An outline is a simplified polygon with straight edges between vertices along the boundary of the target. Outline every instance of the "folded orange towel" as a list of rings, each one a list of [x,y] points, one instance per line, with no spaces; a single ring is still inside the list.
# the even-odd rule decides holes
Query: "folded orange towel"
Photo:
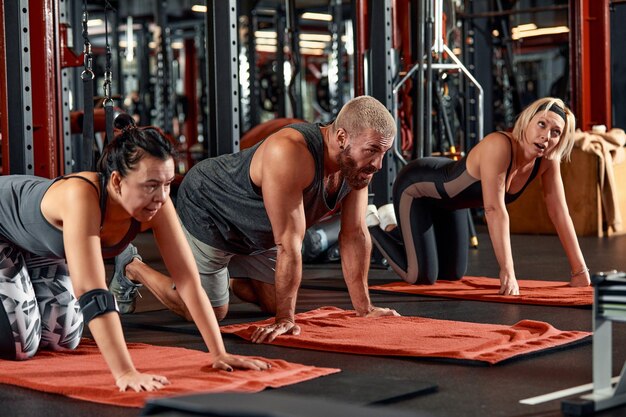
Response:
[[[521,355],[565,345],[586,338],[591,333],[578,331],[561,331],[544,322],[524,320],[512,326],[440,320],[416,317],[390,317],[370,318],[358,317],[354,311],[347,311],[334,307],[323,307],[318,309],[296,315],[296,320],[302,331],[300,336],[282,335],[273,340],[275,345],[317,350],[371,355],[448,358],[469,361],[478,361],[493,364]],[[271,324],[274,318],[263,321],[225,326],[221,328],[222,332],[235,334],[249,341],[253,331],[259,325]]]
[[[258,392],[268,387],[276,388],[339,372],[339,369],[315,367],[292,363],[281,360],[265,360],[271,363],[271,369],[264,371],[251,371],[237,370],[230,372],[212,369],[210,354],[195,350],[135,343],[127,344],[136,367],[142,371],[166,376],[172,384],[159,391],[137,393],[133,391],[119,392],[107,367],[94,341],[85,339],[75,351],[61,352],[41,351],[32,359],[25,361],[14,361],[0,360],[0,383],[14,385],[46,392],[59,394],[76,399],[99,403],[130,407],[142,407],[147,398],[174,396],[193,393],[240,392]]]
[[[406,293],[411,294],[484,301],[510,303],[558,306],[584,306],[593,304],[593,287],[571,287],[565,282],[526,280],[518,280],[520,291],[520,296],[504,296],[498,294],[500,286],[499,279],[467,276],[458,281],[449,281],[441,280],[433,285],[416,285],[403,282],[395,282],[383,285],[371,286],[370,289]]]

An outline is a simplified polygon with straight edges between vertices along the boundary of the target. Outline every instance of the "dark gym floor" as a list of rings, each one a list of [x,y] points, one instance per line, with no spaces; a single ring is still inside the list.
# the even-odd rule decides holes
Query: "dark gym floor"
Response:
[[[341,373],[278,389],[282,393],[328,398],[365,405],[380,397],[381,389],[401,392],[408,385],[437,384],[437,392],[391,401],[383,407],[413,411],[415,415],[448,416],[560,416],[560,400],[529,406],[519,404],[519,400],[592,382],[592,344],[587,343],[566,349],[520,359],[493,366],[475,366],[429,360],[377,357],[310,351],[264,345],[253,345],[234,336],[224,336],[227,348],[231,353],[259,355],[312,365],[342,368]],[[534,306],[466,301],[372,292],[374,304],[394,308],[403,315],[509,325],[523,319],[547,321],[559,329],[592,331],[591,309]],[[0,389],[0,416],[24,417],[29,416],[84,416],[123,417],[140,415],[139,409],[108,406],[72,400],[64,397],[3,385]],[[205,350],[201,338],[193,332],[193,327],[167,311],[161,310],[157,302],[145,290],[138,309],[144,311],[123,317],[127,341],[184,347]],[[557,237],[516,235],[511,238],[518,279],[567,280],[569,267]],[[333,305],[347,309],[352,308],[343,284],[339,264],[307,265],[303,287],[299,293],[298,311],[304,311],[326,305]],[[579,240],[591,271],[626,270],[626,236],[615,236],[610,238],[588,237]],[[480,249],[471,250],[468,274],[497,277],[498,268],[486,231],[479,230]],[[623,323],[615,323],[613,339],[613,375],[618,375],[626,358],[626,334]],[[235,303],[224,324],[256,320],[267,317],[251,304]],[[136,241],[145,261],[160,268],[158,255],[150,234],[142,234]],[[397,280],[394,273],[377,266],[370,271],[370,284],[376,284]],[[626,406],[597,414],[601,416],[626,416]]]

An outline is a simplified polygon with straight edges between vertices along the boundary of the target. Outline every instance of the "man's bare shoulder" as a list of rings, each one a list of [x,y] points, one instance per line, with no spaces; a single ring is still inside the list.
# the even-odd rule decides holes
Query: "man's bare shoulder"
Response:
[[[268,137],[261,145],[252,159],[250,171],[253,183],[262,187],[267,178],[273,181],[279,179],[282,184],[290,184],[295,187],[304,188],[313,180],[315,169],[315,161],[302,134],[294,129],[286,128]]]
[[[284,157],[302,163],[313,160],[311,153],[308,148],[305,138],[300,132],[292,128],[284,128],[270,136],[266,140],[264,144],[264,160],[278,158],[284,161]]]

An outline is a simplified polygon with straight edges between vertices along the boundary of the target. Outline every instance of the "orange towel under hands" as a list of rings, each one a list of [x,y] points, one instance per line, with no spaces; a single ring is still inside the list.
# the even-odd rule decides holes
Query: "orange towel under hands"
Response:
[[[298,348],[369,355],[442,358],[495,364],[522,355],[569,344],[587,338],[591,333],[579,331],[561,331],[544,322],[524,320],[512,326],[491,324],[484,324],[413,317],[388,317],[370,318],[360,317],[353,311],[347,311],[334,307],[324,307],[296,315],[296,320],[302,331],[299,336],[280,335],[271,344]],[[232,325],[220,327],[222,332],[237,335],[249,341],[256,326],[272,324],[273,318],[258,322]]]
[[[71,398],[105,404],[129,407],[142,407],[146,399],[197,393],[236,392],[258,392],[269,387],[276,388],[339,372],[339,369],[308,366],[279,360],[259,358],[271,363],[271,369],[264,371],[236,370],[232,372],[221,371],[211,367],[211,356],[207,353],[195,350],[135,343],[129,343],[128,347],[136,367],[142,371],[166,376],[172,384],[159,391],[137,393],[133,391],[119,392],[107,367],[94,341],[85,339],[75,351],[60,352],[42,351],[30,360],[22,361],[0,360],[0,383],[13,385],[66,396]]]
[[[495,278],[465,276],[459,281],[451,281],[439,280],[433,285],[417,285],[404,282],[396,282],[369,287],[373,290],[379,290],[412,294],[483,301],[524,304],[555,306],[591,306],[593,302],[593,287],[572,287],[566,282],[527,280],[518,280],[520,296],[509,296],[499,295],[500,281]]]

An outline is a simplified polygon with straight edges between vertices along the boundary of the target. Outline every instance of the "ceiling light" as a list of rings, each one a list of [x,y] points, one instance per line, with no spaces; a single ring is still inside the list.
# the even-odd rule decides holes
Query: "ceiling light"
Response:
[[[256,38],[255,41],[256,45],[272,45],[276,46],[278,43],[277,39],[273,38]]]
[[[319,49],[305,48],[301,48],[300,51],[301,54],[306,55],[315,55],[319,56],[324,55],[324,50]]]
[[[271,38],[275,39],[277,38],[277,34],[276,32],[266,31],[256,31],[255,30],[254,35],[256,38]]]
[[[301,19],[311,20],[332,21],[332,17],[330,14],[318,13],[306,12],[301,15]]]
[[[512,33],[516,33],[518,32],[532,30],[537,29],[537,28],[536,24],[532,23],[527,23],[529,24],[523,24],[519,25],[516,27],[514,27],[511,29]]]
[[[207,6],[203,5],[193,5],[191,9],[192,11],[202,13],[206,13],[208,10]]]
[[[526,30],[519,32],[512,33],[512,39],[517,40],[522,38],[539,36],[546,35],[565,33],[569,33],[569,28],[566,26],[558,26],[552,27],[539,28],[531,30]]]
[[[303,40],[299,41],[299,46],[302,48],[308,48],[323,49],[328,45],[324,42],[308,41],[301,41]]]
[[[96,18],[97,19],[89,19],[87,23],[87,25],[88,27],[92,27],[104,25],[104,20]]]
[[[255,49],[258,51],[263,52],[269,52],[274,53],[277,51],[277,47],[276,46],[266,45],[257,45]]]
[[[332,38],[330,34],[307,33],[301,33],[298,38],[302,41],[320,41],[327,42],[331,41]]]

